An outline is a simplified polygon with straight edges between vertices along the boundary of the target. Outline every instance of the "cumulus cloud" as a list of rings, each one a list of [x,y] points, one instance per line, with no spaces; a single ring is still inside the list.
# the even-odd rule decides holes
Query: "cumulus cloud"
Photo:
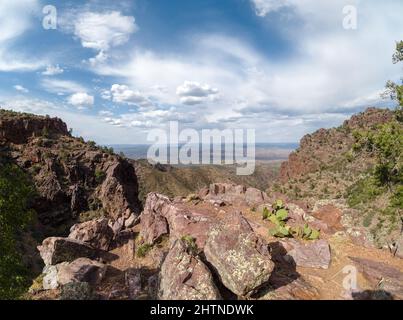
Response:
[[[72,95],[68,98],[68,102],[72,105],[73,105],[79,108],[84,108],[90,106],[92,106],[94,103],[94,97],[84,92],[79,92]]]
[[[199,104],[204,102],[213,100],[216,98],[219,91],[215,88],[213,88],[206,84],[200,84],[199,82],[191,81],[185,81],[182,85],[177,88],[176,93],[180,98],[182,104],[192,105]]]
[[[87,11],[87,12],[80,13],[76,19],[74,19],[74,35],[79,38],[83,47],[93,49],[98,51],[97,55],[89,60],[90,64],[94,66],[95,64],[105,62],[108,58],[107,52],[112,48],[126,43],[132,34],[138,30],[134,16],[123,16],[120,11],[96,12]]]
[[[14,88],[16,90],[23,93],[27,93],[30,91],[24,87],[20,85],[15,85]]]
[[[52,76],[61,74],[65,71],[58,65],[48,65],[46,68],[46,70],[42,72],[42,75],[48,76]]]
[[[129,104],[136,105],[143,107],[151,106],[152,104],[143,94],[138,91],[134,91],[127,86],[118,84],[113,84],[110,90],[104,90],[101,94],[101,98],[108,100],[112,99],[114,102],[121,103],[125,103]]]

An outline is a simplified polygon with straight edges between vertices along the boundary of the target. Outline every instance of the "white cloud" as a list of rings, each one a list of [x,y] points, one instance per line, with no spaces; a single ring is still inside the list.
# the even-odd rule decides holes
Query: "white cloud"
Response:
[[[20,85],[15,85],[14,88],[16,90],[23,93],[27,93],[30,91],[24,87]]]
[[[42,75],[48,76],[52,76],[61,74],[65,71],[58,65],[48,65],[46,68],[46,70],[42,72]]]
[[[129,40],[130,36],[138,30],[134,16],[124,16],[119,11],[97,12],[86,11],[78,14],[77,18],[74,19],[73,24],[73,31],[75,36],[79,38],[83,47],[93,49],[98,51],[98,54],[94,57],[89,59],[90,65],[94,66],[100,63],[104,63],[108,60],[109,56],[107,52],[112,48],[125,44]]]
[[[113,12],[103,13],[87,12],[80,14],[75,23],[75,35],[80,38],[83,47],[95,49],[101,51],[110,49],[110,47],[121,45],[127,42],[131,34],[137,30],[134,17],[130,16],[123,16],[120,12],[112,11]]]
[[[124,85],[117,84],[113,84],[110,91],[105,89],[101,94],[101,98],[108,100],[112,99],[115,102],[120,103],[124,103],[136,105],[143,107],[151,106],[152,104],[143,94],[138,91],[131,90],[128,86]]]
[[[185,81],[182,85],[177,88],[176,93],[180,98],[181,104],[193,105],[202,103],[207,101],[211,101],[216,98],[218,93],[218,89],[213,88],[206,84],[200,84],[199,82],[191,81]]]
[[[79,108],[84,108],[90,106],[92,106],[94,103],[94,97],[84,92],[79,92],[72,95],[68,98],[68,102],[72,105],[73,105]]]
[[[76,92],[84,92],[88,90],[85,87],[78,83],[73,81],[66,80],[62,80],[50,78],[46,78],[41,81],[41,86],[47,91],[51,93],[59,94],[59,95],[75,93]]]
[[[256,14],[259,16],[263,17],[267,15],[268,13],[277,11],[281,8],[289,5],[289,0],[251,0],[252,4],[254,5]]]
[[[106,110],[102,110],[97,113],[101,116],[106,117],[110,117],[114,115],[114,113],[110,111]]]
[[[40,59],[26,58],[20,49],[17,53],[16,50],[11,48],[15,40],[26,32],[31,26],[33,19],[33,13],[39,9],[39,0],[20,0],[18,1],[0,1],[0,72],[33,71],[42,67],[46,63]]]

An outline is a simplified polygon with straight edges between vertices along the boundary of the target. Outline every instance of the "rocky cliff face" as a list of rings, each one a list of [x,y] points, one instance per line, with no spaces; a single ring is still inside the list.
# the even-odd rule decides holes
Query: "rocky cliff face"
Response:
[[[365,128],[369,130],[374,129],[378,125],[388,122],[393,118],[393,112],[389,110],[370,108],[363,112],[353,116],[350,119],[345,121],[341,127],[329,129],[321,129],[312,134],[308,134],[301,139],[299,148],[289,156],[289,159],[281,165],[280,174],[280,182],[285,183],[291,180],[303,179],[310,174],[333,166],[345,160],[346,153],[350,150],[354,142],[353,134],[354,130]],[[366,158],[364,162],[363,159],[352,159],[354,163],[356,171],[363,171],[373,163],[372,159]],[[354,165],[352,165],[345,169],[352,170]]]
[[[33,207],[38,214],[39,221],[46,226],[57,227],[99,216],[107,216],[115,221],[119,219],[125,220],[138,216],[141,210],[141,206],[138,200],[138,186],[136,173],[133,165],[126,160],[110,152],[91,143],[86,143],[81,139],[72,137],[68,132],[66,124],[57,118],[44,117],[1,111],[0,116],[0,148],[2,156],[2,161],[8,161],[17,164],[32,177],[37,191],[37,196],[34,200]]]
[[[336,200],[341,203],[348,203],[353,213],[350,227],[363,226],[369,231],[374,242],[380,247],[393,245],[402,240],[402,212],[400,206],[392,206],[392,197],[399,198],[399,194],[393,190],[373,181],[375,167],[378,163],[377,154],[369,148],[361,148],[357,142],[356,136],[366,136],[380,132],[380,126],[393,123],[397,127],[401,127],[393,110],[370,108],[365,111],[353,116],[338,128],[326,129],[321,129],[314,133],[303,136],[299,148],[289,156],[288,161],[284,162],[281,167],[276,191],[286,194],[290,199],[298,199],[303,200],[312,207],[317,199]],[[383,136],[385,144],[390,138]],[[395,153],[399,152],[396,147]]]

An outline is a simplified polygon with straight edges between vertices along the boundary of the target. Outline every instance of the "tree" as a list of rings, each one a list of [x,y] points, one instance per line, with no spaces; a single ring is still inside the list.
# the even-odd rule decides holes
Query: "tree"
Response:
[[[403,79],[401,79],[402,81],[400,85],[392,81],[388,81],[386,85],[386,90],[384,94],[386,97],[390,97],[392,100],[396,100],[398,104],[396,111],[397,117],[400,122],[403,120]],[[396,43],[396,50],[392,58],[393,63],[396,64],[403,61],[403,41],[400,41]]]
[[[33,213],[29,208],[29,202],[33,195],[34,190],[28,178],[21,169],[14,165],[0,165],[0,299],[13,299],[18,297],[25,289],[28,284],[27,278],[28,272],[22,262],[20,254],[16,250],[17,235],[25,228],[30,221]]]

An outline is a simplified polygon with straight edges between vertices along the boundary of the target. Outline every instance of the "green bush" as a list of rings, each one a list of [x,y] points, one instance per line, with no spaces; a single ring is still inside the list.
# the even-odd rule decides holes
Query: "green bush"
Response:
[[[148,252],[152,249],[152,245],[148,244],[143,244],[139,246],[136,253],[137,253],[137,257],[139,257],[141,258],[146,256]]]
[[[29,285],[28,276],[28,271],[23,264],[20,255],[16,249],[17,235],[26,227],[33,217],[33,213],[29,208],[29,202],[35,192],[29,180],[20,168],[14,165],[0,165],[0,299],[13,299],[17,298],[26,290]]]
[[[101,184],[104,180],[106,176],[105,172],[104,172],[100,170],[96,169],[95,172],[95,180],[97,184]]]

